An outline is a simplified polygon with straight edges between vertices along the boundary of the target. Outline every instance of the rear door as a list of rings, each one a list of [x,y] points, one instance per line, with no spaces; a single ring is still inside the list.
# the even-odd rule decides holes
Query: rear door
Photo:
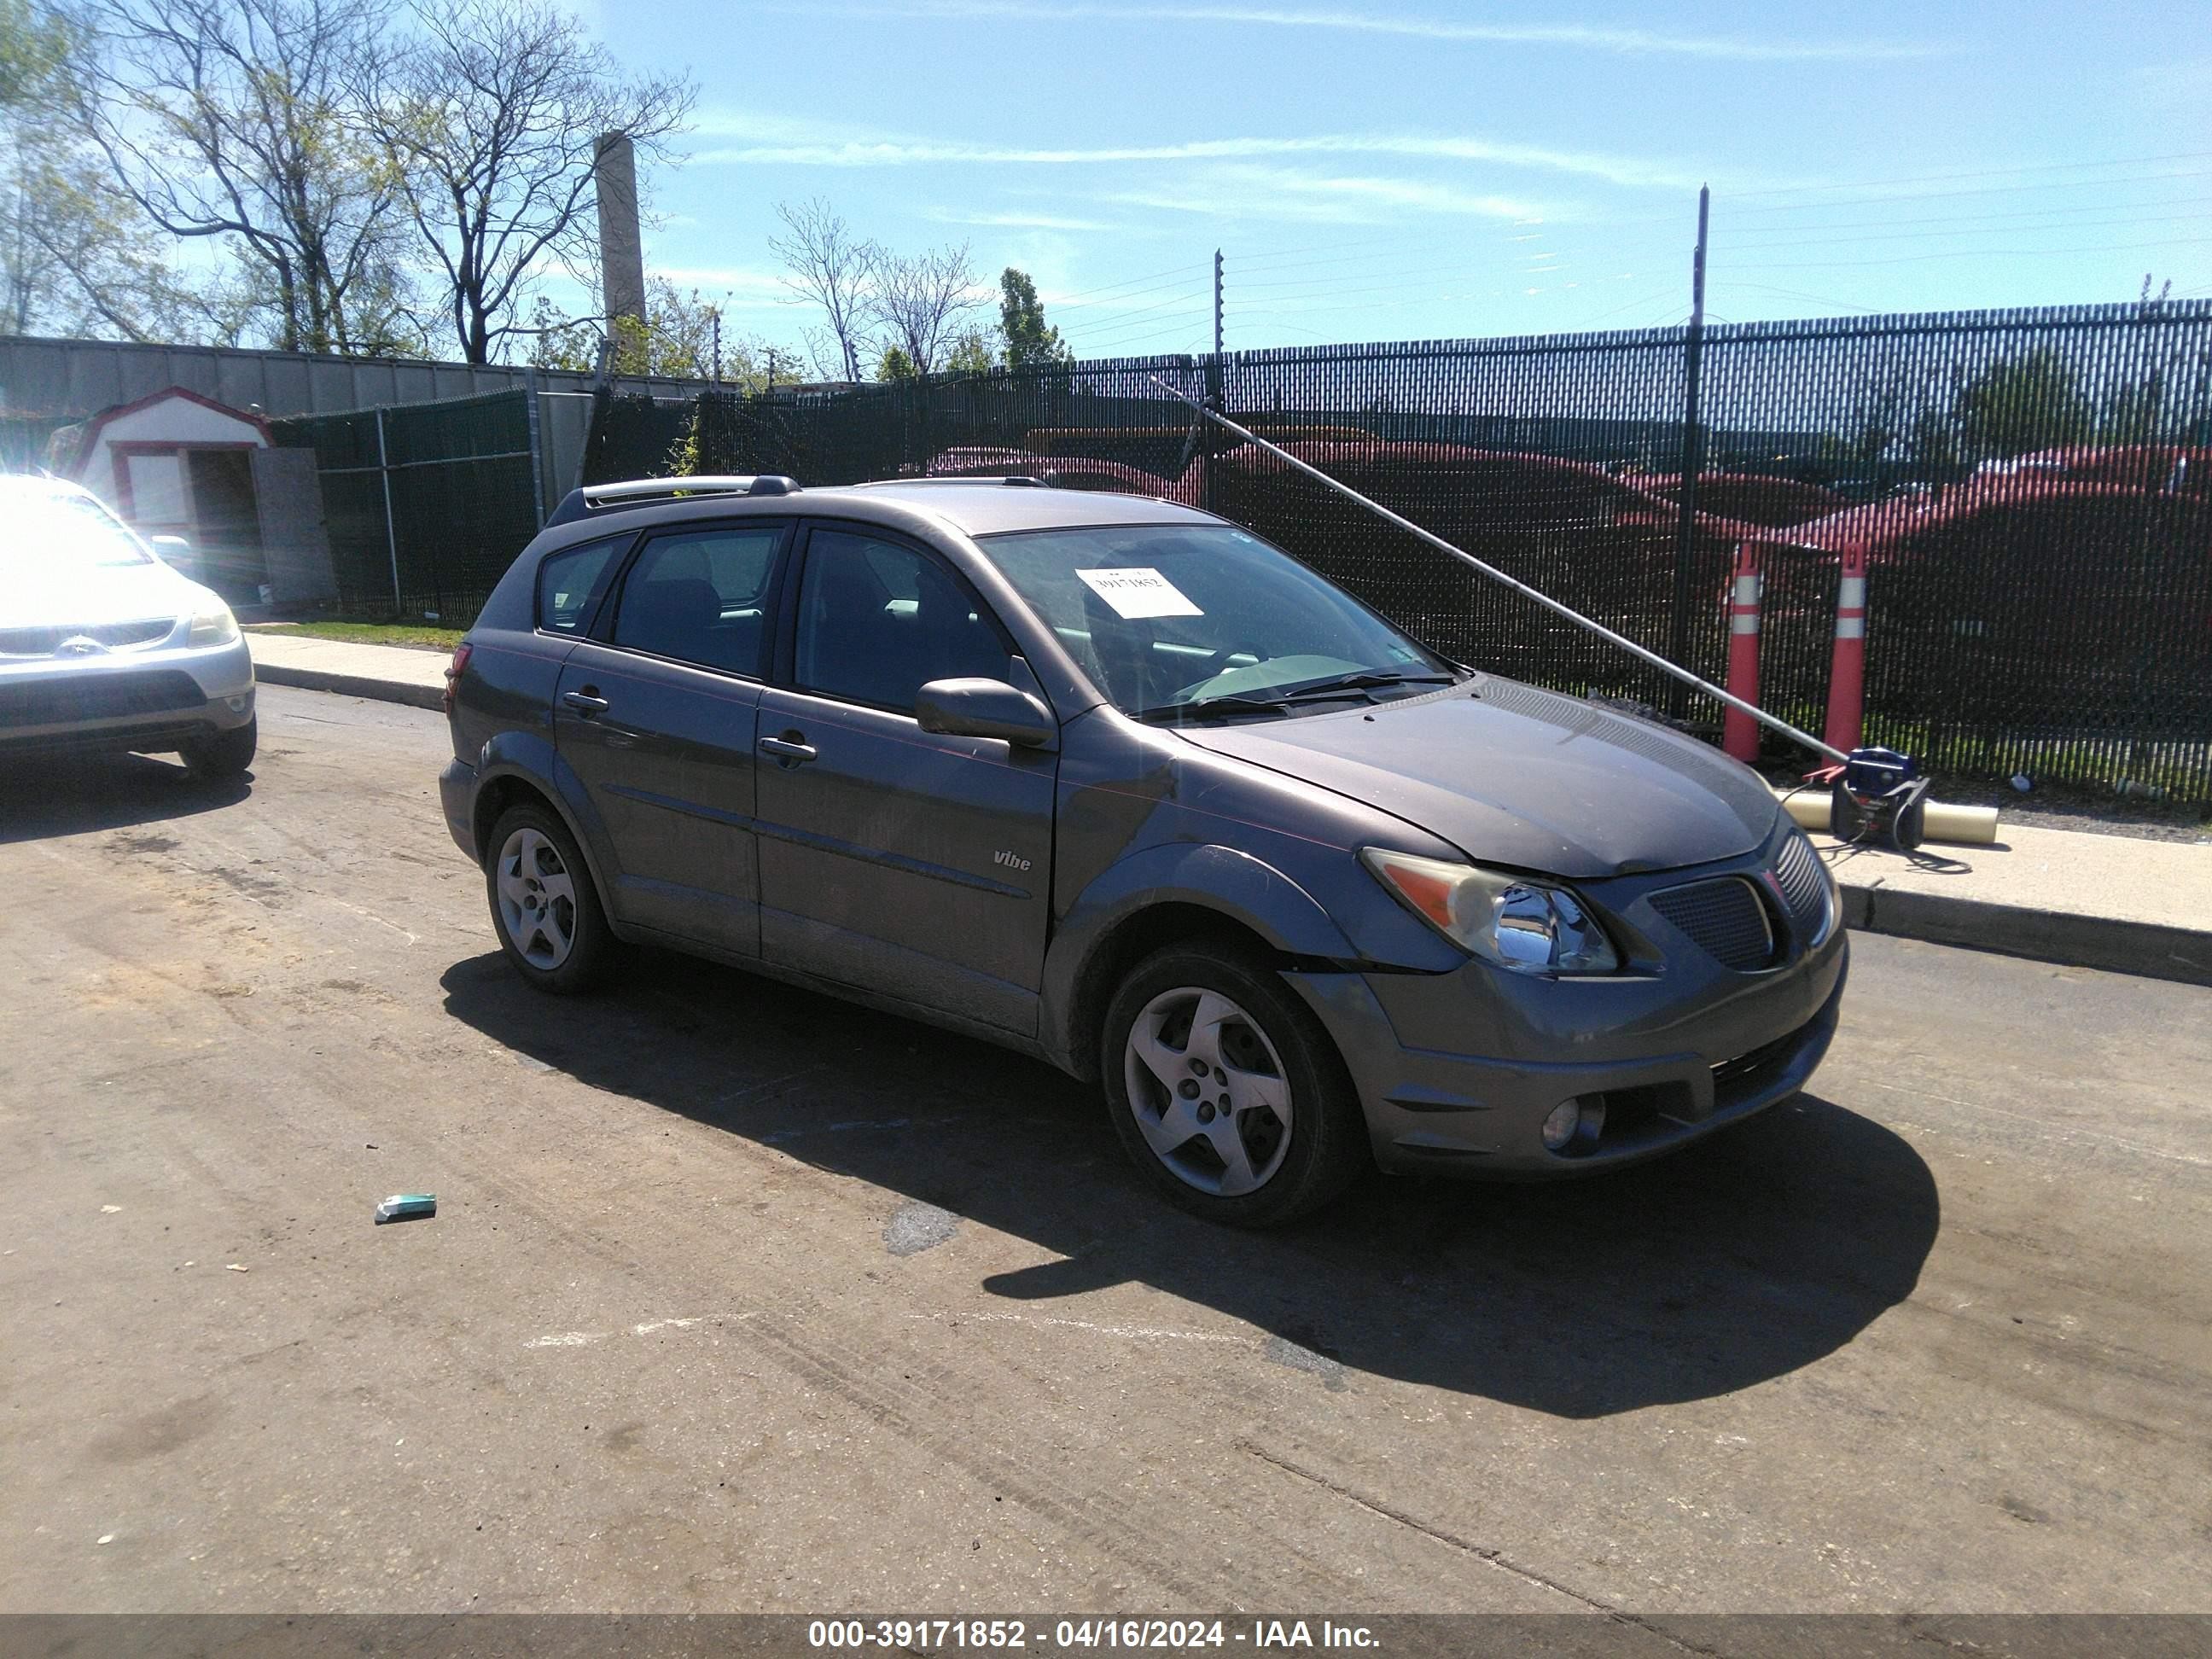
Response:
[[[981,676],[1036,687],[994,617],[951,567],[928,550],[867,527],[821,523],[811,529],[799,569],[786,672],[761,700],[759,799],[763,952],[769,961],[1023,1034],[1033,1033],[1048,918],[1056,753],[922,732],[912,712],[915,690],[931,679]]]
[[[606,899],[620,921],[739,955],[759,954],[759,876],[754,830],[757,722],[775,594],[790,529],[788,521],[746,521],[662,531],[643,540],[610,600],[610,613],[566,659],[554,703],[558,753],[587,788],[613,850]]]

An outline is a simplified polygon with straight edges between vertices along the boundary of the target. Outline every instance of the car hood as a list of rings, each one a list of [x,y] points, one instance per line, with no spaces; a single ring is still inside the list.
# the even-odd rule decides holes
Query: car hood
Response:
[[[0,584],[0,628],[65,627],[188,615],[221,603],[214,594],[157,560],[148,563],[86,568],[33,566]]]
[[[1577,878],[1685,866],[1744,854],[1765,842],[1780,809],[1759,776],[1699,741],[1583,701],[1488,675],[1447,690],[1340,713],[1177,729],[1189,741],[1382,808],[1448,841],[1477,860]]]

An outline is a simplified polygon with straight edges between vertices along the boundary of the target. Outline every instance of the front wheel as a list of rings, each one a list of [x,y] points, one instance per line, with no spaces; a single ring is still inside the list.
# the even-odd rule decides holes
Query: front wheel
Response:
[[[1116,1130],[1127,1152],[1166,1197],[1193,1212],[1229,1224],[1261,1228],[1282,1224],[1321,1207],[1352,1182],[1366,1163],[1363,1121],[1350,1080],[1325,1030],[1270,966],[1255,954],[1229,946],[1187,945],[1169,946],[1136,966],[1112,1000],[1102,1038],[1102,1074]]]
[[[492,831],[493,857],[486,867],[488,896],[503,951],[525,980],[538,989],[562,995],[586,989],[600,975],[614,942],[589,872],[564,823],[547,807],[525,803],[504,812]]]
[[[250,717],[243,726],[187,741],[180,750],[181,758],[195,774],[208,779],[233,779],[242,775],[249,769],[256,756],[258,745],[258,715]]]

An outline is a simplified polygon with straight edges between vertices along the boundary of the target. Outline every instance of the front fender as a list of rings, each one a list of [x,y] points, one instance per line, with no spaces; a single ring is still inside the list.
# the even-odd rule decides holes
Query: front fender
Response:
[[[1061,1065],[1081,1071],[1090,1035],[1078,1028],[1098,989],[1085,976],[1117,928],[1143,912],[1170,903],[1206,909],[1257,934],[1274,949],[1289,956],[1329,962],[1355,961],[1360,955],[1320,902],[1296,881],[1257,857],[1223,845],[1176,842],[1147,848],[1115,863],[1094,878],[1060,921],[1047,951],[1041,989],[1040,1037]]]

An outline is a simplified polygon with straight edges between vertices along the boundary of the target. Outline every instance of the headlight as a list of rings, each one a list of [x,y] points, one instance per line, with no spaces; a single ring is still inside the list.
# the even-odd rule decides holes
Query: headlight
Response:
[[[1462,948],[1498,966],[1517,972],[1558,975],[1603,973],[1618,969],[1620,961],[1603,928],[1571,890],[1528,878],[1369,847],[1360,854],[1367,867],[1410,908]]]
[[[212,609],[201,611],[191,619],[187,643],[192,647],[210,647],[228,644],[239,637],[239,629],[232,612],[227,606],[218,603]]]

